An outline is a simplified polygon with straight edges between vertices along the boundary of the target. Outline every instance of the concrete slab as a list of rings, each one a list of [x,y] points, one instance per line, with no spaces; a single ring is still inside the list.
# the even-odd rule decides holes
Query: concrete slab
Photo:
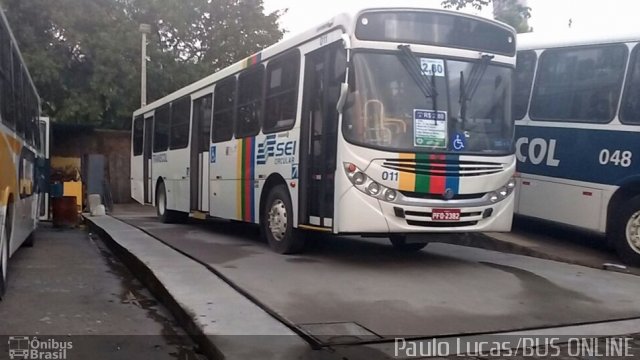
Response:
[[[106,216],[86,218],[93,228],[103,237],[127,256],[135,258],[139,265],[128,261],[128,265],[138,269],[135,276],[141,276],[145,282],[151,282],[150,286],[154,292],[160,292],[163,299],[169,302],[170,310],[176,311],[174,304],[184,313],[184,322],[191,334],[202,341],[201,345],[208,347],[208,355],[213,358],[238,359],[260,358],[279,359],[302,359],[317,358],[320,354],[309,355],[312,351],[311,347],[293,331],[242,295],[205,267],[186,257],[141,231],[114,218]]]
[[[8,358],[8,336],[22,336],[37,337],[44,341],[51,339],[73,342],[73,348],[68,351],[68,359],[175,359],[177,354],[189,359],[201,359],[195,350],[196,345],[176,324],[168,310],[160,305],[151,295],[105,247],[102,243],[91,238],[81,229],[53,229],[49,223],[41,223],[37,232],[35,246],[31,248],[20,248],[9,261],[8,292],[0,303],[0,358]]]
[[[283,256],[275,254],[264,244],[259,242],[256,227],[217,221],[185,225],[168,225],[159,223],[155,218],[140,216],[121,216],[121,218],[214,269],[243,291],[280,316],[283,321],[293,325],[339,323],[354,323],[382,337],[424,337],[503,332],[636,318],[640,318],[640,283],[635,276],[609,272],[551,261],[447,244],[431,244],[426,251],[410,255],[397,253],[383,240],[326,237],[304,256]]]

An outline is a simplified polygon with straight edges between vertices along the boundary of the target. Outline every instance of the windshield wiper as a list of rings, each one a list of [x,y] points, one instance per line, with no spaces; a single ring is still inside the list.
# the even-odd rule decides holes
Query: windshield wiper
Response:
[[[409,45],[399,45],[398,48],[400,50],[399,57],[400,61],[405,68],[416,83],[423,94],[428,99],[432,99],[433,103],[433,112],[437,111],[437,98],[438,94],[436,89],[435,76],[435,71],[432,71],[431,81],[429,82],[424,75],[421,65],[412,51]]]
[[[473,66],[469,75],[469,81],[465,84],[464,70],[460,72],[460,96],[459,100],[460,106],[460,118],[464,123],[466,120],[467,103],[473,98],[486,71],[491,61],[495,57],[492,55],[484,54]]]

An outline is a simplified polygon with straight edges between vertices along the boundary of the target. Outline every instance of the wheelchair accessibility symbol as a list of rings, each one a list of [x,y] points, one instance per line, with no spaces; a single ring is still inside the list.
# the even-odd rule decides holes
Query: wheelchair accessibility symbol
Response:
[[[454,150],[459,151],[461,151],[465,149],[465,143],[466,139],[465,139],[464,135],[460,134],[456,134],[454,139],[453,139],[452,143]]]

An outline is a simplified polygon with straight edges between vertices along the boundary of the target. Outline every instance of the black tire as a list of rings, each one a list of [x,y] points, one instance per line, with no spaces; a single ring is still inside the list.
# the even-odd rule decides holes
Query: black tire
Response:
[[[280,254],[296,254],[302,252],[305,246],[305,238],[298,232],[294,230],[293,223],[293,212],[291,200],[287,188],[283,185],[277,185],[270,190],[264,203],[264,207],[261,212],[262,216],[260,222],[261,234],[264,240],[268,242],[273,251]]]
[[[190,214],[177,211],[167,209],[167,201],[166,188],[164,183],[160,181],[156,194],[156,205],[157,215],[161,222],[166,224],[179,223],[186,223]]]
[[[610,223],[612,227],[609,233],[610,241],[623,262],[630,265],[640,265],[640,196],[636,196],[625,202],[612,214],[613,217]],[[627,234],[631,235],[635,232],[638,235],[631,239]],[[637,223],[634,231],[632,222]]]
[[[36,238],[35,231],[35,229],[27,238],[23,243],[22,247],[30,248],[34,246]]]
[[[429,243],[407,243],[406,236],[402,235],[390,235],[390,241],[396,251],[403,252],[409,253],[412,252],[417,252],[425,248]]]
[[[3,299],[7,289],[8,277],[9,244],[11,237],[12,233],[13,219],[13,213],[12,202],[9,202],[7,206],[7,213],[5,218],[4,235],[4,239],[0,238],[0,299]]]

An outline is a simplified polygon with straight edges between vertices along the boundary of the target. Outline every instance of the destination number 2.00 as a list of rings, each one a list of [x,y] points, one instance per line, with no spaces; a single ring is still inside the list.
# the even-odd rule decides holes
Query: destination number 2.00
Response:
[[[397,172],[392,172],[384,171],[382,174],[382,179],[386,181],[398,181],[399,177],[399,173]]]
[[[607,149],[603,149],[600,153],[599,158],[599,163],[602,165],[612,164],[616,166],[626,167],[630,167],[632,163],[632,151],[623,151],[619,150],[611,151]]]

